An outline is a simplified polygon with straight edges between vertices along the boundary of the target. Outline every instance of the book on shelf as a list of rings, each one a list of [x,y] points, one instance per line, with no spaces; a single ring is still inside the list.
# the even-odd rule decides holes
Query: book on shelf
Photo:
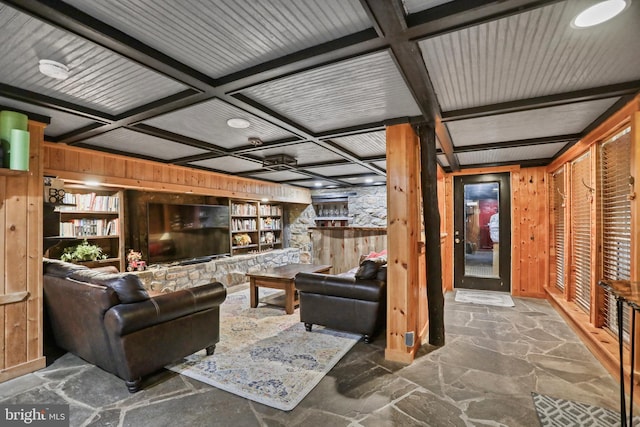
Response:
[[[62,212],[65,211],[91,211],[114,212],[118,212],[119,208],[119,197],[113,196],[98,195],[92,192],[93,193],[65,193],[63,198],[62,203],[70,206],[61,206],[57,209]]]
[[[257,208],[255,204],[243,203],[239,204],[235,203],[232,203],[232,215],[253,216],[257,215]]]
[[[72,220],[60,222],[59,236],[64,237],[73,237],[96,236],[113,236],[119,234],[119,221],[116,219],[111,220],[101,219],[74,219]]]

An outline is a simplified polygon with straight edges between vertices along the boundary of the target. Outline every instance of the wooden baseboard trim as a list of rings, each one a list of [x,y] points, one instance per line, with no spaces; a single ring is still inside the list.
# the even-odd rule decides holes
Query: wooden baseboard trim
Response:
[[[0,370],[0,383],[4,382],[9,380],[35,371],[44,368],[46,365],[46,357],[40,357],[31,361],[20,364],[6,369]]]
[[[617,339],[608,332],[601,328],[597,328],[590,324],[588,314],[581,310],[575,303],[564,300],[563,296],[556,288],[545,288],[550,303],[579,337],[585,345],[604,367],[616,380],[620,381],[619,352]],[[624,379],[626,386],[626,392],[629,393],[630,369],[628,348],[626,348],[624,368]],[[637,393],[640,393],[640,385],[636,380],[634,394],[634,402],[640,405],[640,398]]]

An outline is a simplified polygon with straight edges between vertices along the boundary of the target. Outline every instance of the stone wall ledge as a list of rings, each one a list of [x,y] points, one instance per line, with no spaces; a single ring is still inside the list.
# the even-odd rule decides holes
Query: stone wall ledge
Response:
[[[245,274],[264,271],[270,268],[295,263],[300,263],[300,248],[286,248],[259,253],[236,255],[229,257],[221,258],[198,264],[165,266],[155,266],[147,270],[133,273],[138,276],[147,290],[154,293],[165,293],[213,282],[220,282],[227,287],[238,285],[247,282]]]

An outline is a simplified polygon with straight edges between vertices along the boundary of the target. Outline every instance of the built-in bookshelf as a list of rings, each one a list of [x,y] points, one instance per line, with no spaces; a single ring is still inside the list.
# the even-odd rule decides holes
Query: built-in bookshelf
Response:
[[[251,252],[259,252],[282,247],[283,214],[281,205],[257,202],[237,201],[231,200],[231,248],[232,254],[246,253]]]
[[[45,216],[45,230],[50,230],[44,238],[55,243],[49,246],[48,256],[52,258],[59,258],[66,247],[74,246],[86,239],[90,243],[101,247],[107,259],[99,261],[99,265],[115,265],[120,271],[124,271],[124,244],[122,236],[123,223],[122,206],[122,191],[114,190],[98,190],[79,188],[65,188],[65,193],[60,203],[53,204],[51,213]],[[55,222],[57,225],[57,234],[53,235],[53,230],[56,230]]]

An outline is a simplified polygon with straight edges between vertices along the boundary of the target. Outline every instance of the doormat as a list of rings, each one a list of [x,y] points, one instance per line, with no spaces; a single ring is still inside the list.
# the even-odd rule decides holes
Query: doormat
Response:
[[[534,404],[540,423],[542,427],[565,427],[572,426],[576,427],[585,426],[612,427],[618,427],[621,425],[620,412],[584,403],[561,399],[532,392],[532,396]],[[634,425],[640,422],[640,417],[634,417]]]
[[[220,341],[216,346],[214,355],[206,356],[204,350],[187,357],[180,363],[166,367],[171,370],[248,399],[285,411],[292,410],[321,380],[350,349],[361,339],[360,335],[331,330],[315,325],[312,332],[307,332],[300,320],[298,308],[292,315],[286,315],[282,308],[259,304],[258,308],[250,308],[248,289],[229,295],[221,307]]]
[[[502,292],[492,291],[483,291],[463,289],[456,289],[455,294],[455,301],[462,303],[470,303],[484,305],[488,305],[504,307],[513,307],[516,305],[510,295]]]

